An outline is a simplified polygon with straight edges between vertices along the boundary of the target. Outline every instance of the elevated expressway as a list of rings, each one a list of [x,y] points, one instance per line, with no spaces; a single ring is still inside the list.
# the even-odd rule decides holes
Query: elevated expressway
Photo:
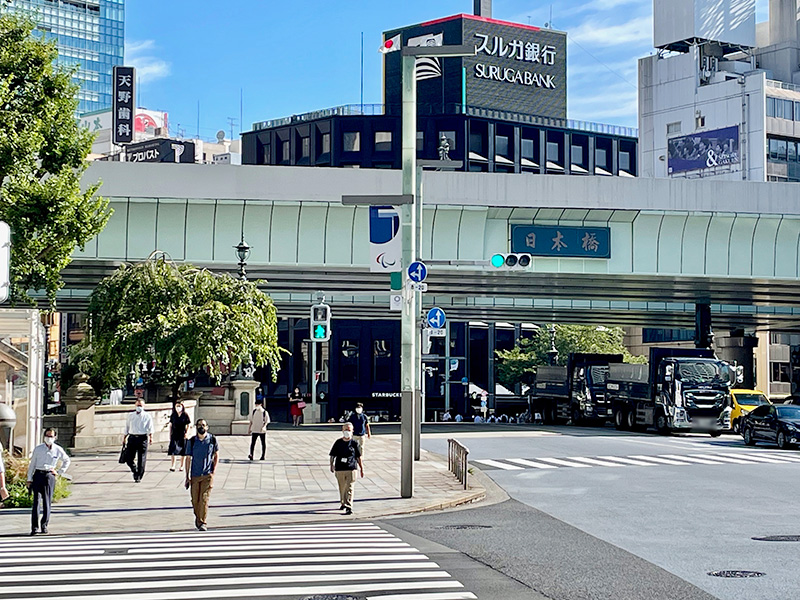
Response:
[[[579,322],[660,327],[694,327],[695,302],[710,302],[715,328],[800,330],[800,186],[789,184],[685,180],[425,172],[423,179],[422,259],[432,261],[424,305],[444,307],[451,319],[523,322]],[[316,290],[324,290],[338,318],[395,318],[389,310],[389,275],[369,273],[368,208],[341,205],[341,195],[399,194],[401,183],[399,171],[289,167],[95,163],[87,171],[86,182],[102,180],[101,194],[111,198],[114,213],[106,229],[86,247],[64,273],[67,284],[60,297],[61,308],[81,309],[95,284],[123,261],[140,261],[158,248],[177,261],[187,261],[219,271],[236,271],[234,247],[239,241],[242,227],[252,250],[247,269],[251,279],[261,279],[284,316],[305,316]],[[492,253],[509,251],[511,224],[604,226],[611,229],[611,259],[535,258],[529,271],[496,271],[487,265]]]

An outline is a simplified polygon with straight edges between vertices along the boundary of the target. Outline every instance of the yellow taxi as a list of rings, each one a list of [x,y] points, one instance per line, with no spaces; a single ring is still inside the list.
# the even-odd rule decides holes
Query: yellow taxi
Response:
[[[771,402],[764,393],[758,390],[742,389],[732,389],[731,392],[733,405],[731,416],[731,430],[739,434],[741,418],[748,413],[760,405],[771,404]]]

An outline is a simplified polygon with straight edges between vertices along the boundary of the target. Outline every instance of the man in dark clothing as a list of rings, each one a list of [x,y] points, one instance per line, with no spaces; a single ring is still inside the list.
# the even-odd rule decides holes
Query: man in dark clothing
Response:
[[[354,411],[349,417],[347,422],[351,423],[353,426],[353,436],[359,447],[360,454],[363,456],[364,452],[364,436],[371,438],[371,432],[368,418],[363,412],[363,403],[357,403]]]
[[[333,444],[330,453],[330,470],[335,474],[338,484],[341,504],[340,508],[348,515],[352,514],[352,507],[357,467],[362,478],[364,477],[363,465],[358,444],[353,438],[353,425],[348,422],[342,425],[342,437]]]

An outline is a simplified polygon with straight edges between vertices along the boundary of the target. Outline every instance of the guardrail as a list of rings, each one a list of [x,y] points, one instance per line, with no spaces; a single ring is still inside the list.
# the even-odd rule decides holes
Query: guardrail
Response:
[[[468,487],[468,459],[469,449],[454,439],[448,439],[448,468],[457,478],[463,485],[465,491]]]

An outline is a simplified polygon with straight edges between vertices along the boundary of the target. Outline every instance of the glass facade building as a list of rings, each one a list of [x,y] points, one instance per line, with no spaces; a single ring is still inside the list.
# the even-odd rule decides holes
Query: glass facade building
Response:
[[[78,114],[100,110],[112,109],[112,70],[114,66],[123,64],[124,48],[124,0],[12,0],[9,10],[29,16],[37,23],[37,29],[47,40],[56,40],[58,51],[58,64],[69,66],[79,66],[74,79],[80,85]]]

